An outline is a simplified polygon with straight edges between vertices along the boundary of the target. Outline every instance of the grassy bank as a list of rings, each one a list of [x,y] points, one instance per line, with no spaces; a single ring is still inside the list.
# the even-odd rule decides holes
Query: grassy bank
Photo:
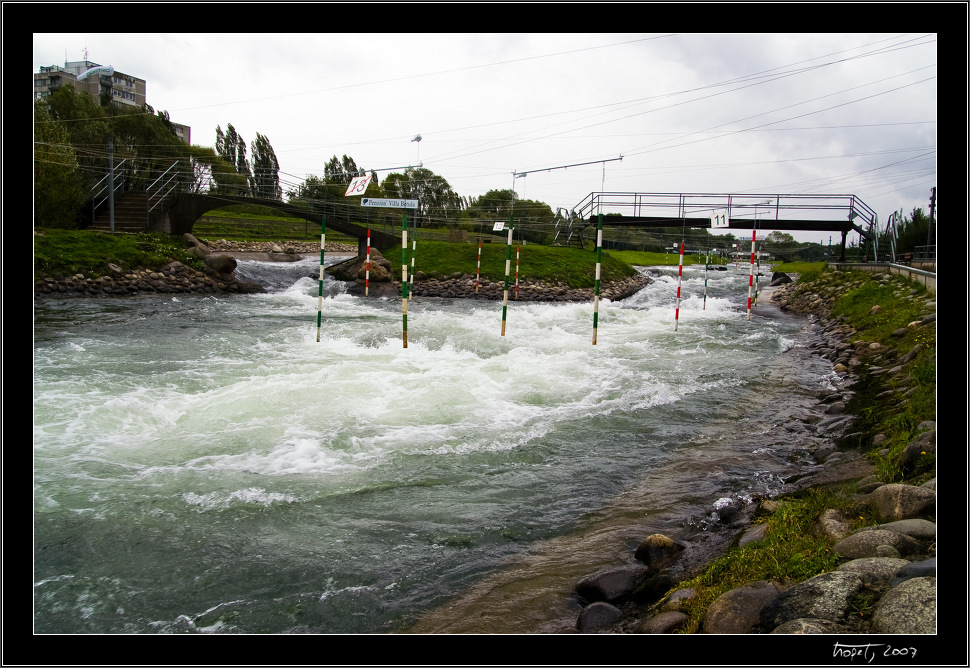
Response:
[[[879,374],[865,366],[854,370],[859,379],[851,388],[855,394],[845,408],[858,419],[851,429],[856,436],[839,443],[839,447],[861,447],[876,467],[881,481],[918,484],[936,475],[935,456],[925,455],[914,470],[904,471],[900,464],[902,450],[919,434],[918,424],[936,420],[936,326],[908,327],[926,314],[926,288],[899,277],[865,272],[831,272],[820,264],[776,267],[802,275],[793,295],[827,295],[830,315],[857,330],[852,340],[878,344],[890,352],[883,357],[896,360],[914,351],[907,374]],[[843,517],[850,518],[850,530],[876,523],[866,506],[859,506],[854,498],[855,483],[812,488],[774,500],[779,509],[755,517],[755,522],[765,524],[765,539],[733,550],[708,566],[703,573],[671,589],[694,588],[698,594],[684,609],[689,618],[680,633],[696,633],[708,608],[721,594],[754,581],[769,580],[796,583],[835,569],[840,561],[832,550],[834,541],[813,530],[822,511],[835,508]],[[871,602],[863,596],[856,598],[854,613],[864,617],[871,614]]]
[[[114,264],[126,271],[138,268],[157,269],[174,260],[198,270],[205,268],[202,260],[186,253],[182,238],[153,233],[135,234],[116,234],[93,231],[56,229],[36,229],[34,236],[34,279],[53,278],[81,273],[92,278],[110,274],[109,264]]]
[[[550,283],[561,283],[571,288],[589,288],[595,285],[596,254],[592,251],[573,248],[551,247],[528,244],[519,248],[519,279],[527,278]],[[433,275],[448,276],[455,273],[475,275],[478,261],[478,245],[471,243],[452,243],[433,241],[419,241],[415,254],[415,269]],[[483,244],[481,252],[481,278],[493,281],[503,281],[509,250],[507,244]],[[617,280],[633,275],[637,272],[628,264],[603,253],[601,260],[601,280],[606,281]],[[401,247],[381,250],[385,257],[395,266],[401,255]],[[516,248],[511,248],[510,275],[514,280],[516,269]],[[411,246],[409,245],[406,261],[410,269]]]
[[[154,233],[118,234],[86,230],[37,229],[34,236],[34,263],[35,279],[71,275],[80,273],[91,278],[109,274],[108,264],[114,264],[124,270],[140,268],[157,269],[174,260],[196,269],[204,269],[204,262],[186,252],[181,237]],[[527,278],[574,288],[589,288],[595,286],[595,252],[581,249],[527,245],[519,248],[519,274],[521,279]],[[428,274],[446,276],[456,273],[474,275],[476,271],[478,244],[434,241],[420,241],[415,254],[415,268]],[[508,250],[506,244],[486,244],[482,246],[481,277],[491,281],[503,281]],[[601,262],[601,277],[603,281],[618,280],[637,273],[629,264],[604,253]],[[204,238],[242,240],[238,227],[233,227],[237,234],[195,234]],[[385,257],[395,266],[401,255],[400,245],[386,250]],[[514,278],[516,267],[516,254],[513,248],[509,274]],[[408,246],[407,263],[410,271],[412,247]],[[338,242],[338,238],[328,233],[327,242]],[[356,243],[356,239],[348,238],[348,243]],[[273,236],[272,240],[286,241]]]

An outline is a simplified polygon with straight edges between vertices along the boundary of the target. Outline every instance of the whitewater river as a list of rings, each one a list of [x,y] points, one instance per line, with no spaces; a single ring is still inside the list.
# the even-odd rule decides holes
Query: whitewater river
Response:
[[[679,323],[675,332],[676,266],[628,300],[601,303],[597,346],[592,346],[592,304],[509,303],[506,336],[501,336],[501,302],[414,299],[408,309],[408,347],[403,349],[401,300],[348,295],[341,283],[326,279],[321,341],[317,342],[317,262],[311,259],[290,265],[240,261],[237,275],[270,286],[267,294],[224,297],[178,296],[37,301],[34,312],[34,630],[39,633],[245,633],[530,632],[554,630],[576,619],[569,591],[577,579],[603,565],[626,563],[640,539],[653,532],[714,531],[717,504],[785,491],[785,479],[805,467],[804,436],[786,427],[813,406],[812,393],[831,384],[829,367],[807,352],[807,322],[780,313],[764,300],[746,320],[747,268],[709,273],[705,309],[703,268],[685,268]]]

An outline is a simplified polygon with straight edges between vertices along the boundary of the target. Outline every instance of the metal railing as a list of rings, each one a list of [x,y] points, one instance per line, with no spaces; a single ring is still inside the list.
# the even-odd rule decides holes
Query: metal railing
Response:
[[[809,218],[819,220],[843,221],[850,220],[864,230],[872,225],[876,218],[875,212],[857,197],[849,194],[813,195],[767,193],[755,194],[694,193],[592,192],[573,209],[578,219],[589,219],[599,213],[617,213],[634,217],[662,217],[677,220],[688,218],[709,218],[713,212],[726,209],[729,219],[756,219],[768,229],[772,220],[780,220],[782,211],[794,220]]]
[[[179,177],[180,173],[177,169],[178,165],[178,161],[176,161],[157,178],[150,184],[146,188],[147,197],[146,204],[146,217],[150,220],[151,212],[163,202],[171,194],[176,191],[179,185]]]
[[[92,187],[92,216],[96,215],[97,209],[107,201],[111,197],[110,186],[112,179],[115,184],[114,189],[116,195],[125,193],[125,180],[122,176],[127,160],[123,160],[113,167],[114,168]]]

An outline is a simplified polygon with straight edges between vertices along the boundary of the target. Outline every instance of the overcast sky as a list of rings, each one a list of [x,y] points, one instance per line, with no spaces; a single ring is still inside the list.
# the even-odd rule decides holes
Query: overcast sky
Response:
[[[445,178],[459,195],[478,196],[492,189],[516,188],[517,195],[567,209],[575,207],[592,192],[784,194],[852,194],[874,209],[883,225],[893,211],[921,206],[927,213],[931,187],[936,186],[937,46],[936,34],[636,34],[33,34],[33,69],[87,58],[147,81],[147,102],[157,110],[168,110],[174,122],[191,126],[193,144],[214,146],[216,126],[233,125],[249,146],[258,131],[269,139],[279,160],[284,191],[311,175],[320,175],[331,156],[347,155],[380,178],[418,162]],[[799,240],[819,241],[823,233],[801,233]],[[515,179],[513,173],[547,169]]]

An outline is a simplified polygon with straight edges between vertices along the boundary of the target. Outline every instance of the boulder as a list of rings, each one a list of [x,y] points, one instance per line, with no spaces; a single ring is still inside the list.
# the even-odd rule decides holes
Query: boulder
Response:
[[[872,625],[872,633],[901,634],[935,634],[937,630],[936,605],[936,577],[920,577],[905,581],[887,592],[879,601],[873,614]]]
[[[800,618],[783,623],[770,632],[773,634],[827,634],[846,633],[847,629],[843,626],[835,622],[825,620],[810,618]]]
[[[878,488],[871,493],[869,498],[870,506],[877,516],[884,522],[929,516],[935,516],[936,498],[936,493],[926,488],[903,484],[887,484]]]
[[[647,620],[640,626],[640,633],[653,634],[661,634],[672,633],[682,626],[688,620],[688,616],[682,612],[674,611],[665,611]]]
[[[759,627],[762,610],[783,591],[783,587],[779,584],[768,581],[756,581],[724,593],[709,606],[703,622],[703,632],[711,634],[744,634],[753,632]]]
[[[864,589],[864,579],[856,573],[841,571],[834,571],[813,577],[782,592],[761,610],[760,623],[762,629],[769,632],[786,622],[801,618],[813,618],[839,623],[847,617],[851,600]]]
[[[620,602],[631,598],[638,587],[646,581],[649,575],[648,567],[634,565],[601,570],[580,580],[574,589],[581,598],[589,602],[605,601],[612,603]]]
[[[237,263],[235,259],[230,255],[223,253],[210,253],[204,257],[205,264],[210,268],[220,274],[231,274],[236,269]]]
[[[192,246],[187,249],[187,254],[192,255],[198,258],[203,259],[212,252],[210,250],[205,244],[199,243]]]
[[[393,278],[389,270],[384,266],[380,264],[376,264],[372,262],[369,271],[369,279],[365,261],[356,274],[359,280],[367,280],[380,283],[385,282],[391,282]]]
[[[190,233],[184,233],[183,236],[183,240],[186,246],[190,248],[195,246],[202,245],[202,243],[195,236]]]
[[[913,471],[922,459],[929,455],[935,456],[936,452],[936,429],[921,434],[907,445],[902,454],[901,459],[901,464],[904,469],[908,471]]]
[[[849,533],[849,524],[845,521],[837,510],[832,509],[828,509],[821,514],[817,523],[817,527],[819,531],[823,536],[836,540],[840,540],[846,537]]]
[[[882,591],[891,587],[894,579],[899,571],[910,563],[906,560],[899,558],[867,557],[846,562],[840,565],[837,570],[856,573],[862,577],[865,585],[873,590]]]
[[[595,633],[607,630],[612,626],[618,623],[622,618],[622,612],[616,607],[608,603],[600,601],[590,604],[583,609],[578,617],[576,627],[582,633]]]
[[[886,530],[912,537],[918,540],[936,540],[936,523],[928,520],[917,518],[897,521],[863,528],[859,530],[860,532],[872,530]]]
[[[920,542],[908,536],[884,529],[872,529],[864,531],[859,531],[836,543],[833,550],[840,555],[854,559],[878,556],[877,547],[887,545],[896,549],[900,555],[912,554],[920,550]]]
[[[893,587],[897,586],[906,580],[921,577],[936,577],[936,557],[921,561],[908,563],[899,569],[896,573],[892,583]]]
[[[774,272],[768,285],[768,287],[773,287],[784,284],[788,283],[792,283],[792,279],[786,273],[780,272]]]
[[[658,571],[671,565],[686,547],[662,534],[652,534],[643,540],[636,550],[634,556],[636,560],[644,564],[653,571]]]

